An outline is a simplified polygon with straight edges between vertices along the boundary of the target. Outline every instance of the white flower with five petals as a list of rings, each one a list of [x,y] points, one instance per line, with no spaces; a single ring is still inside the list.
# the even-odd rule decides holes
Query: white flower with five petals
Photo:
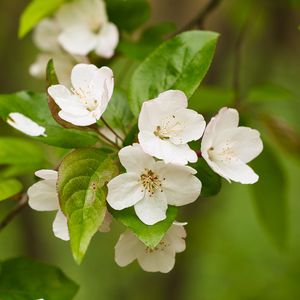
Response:
[[[121,210],[133,206],[138,217],[142,222],[148,225],[152,225],[166,218],[166,212],[168,205],[181,206],[194,202],[200,194],[201,190],[201,182],[193,175],[197,172],[188,166],[184,166],[171,164],[167,164],[162,161],[155,161],[153,157],[143,152],[139,144],[135,144],[132,146],[128,146],[120,150],[119,154],[120,162],[125,168],[127,172],[116,177],[108,183],[108,191],[107,200],[110,206],[117,210]]]
[[[188,103],[185,95],[182,91],[176,90],[170,90],[162,93],[155,99],[144,102],[139,117],[138,125],[140,131],[138,136],[141,146],[146,153],[163,160],[167,163],[173,163],[185,165],[189,162],[196,162],[198,158],[195,152],[191,149],[187,143],[193,141],[200,139],[205,129],[205,121],[203,116],[194,111],[187,108]]]
[[[121,235],[115,247],[115,260],[118,265],[122,267],[126,266],[131,263],[136,259],[143,270],[149,272],[158,272],[167,273],[171,271],[175,264],[175,257],[176,253],[184,252],[186,246],[185,244],[186,232],[183,225],[187,224],[174,222],[161,241],[156,247],[152,249],[146,246],[130,231],[128,230]]]
[[[61,84],[51,86],[47,89],[49,94],[60,108],[61,110],[59,113],[60,118],[68,122],[78,126],[88,126],[97,122],[104,112],[113,93],[114,83],[113,73],[111,69],[107,67],[101,67],[99,70],[95,65],[79,64],[72,69],[71,78],[72,86],[71,91]]]
[[[56,18],[62,30],[58,37],[58,40],[61,46],[69,53],[77,55],[86,55],[93,50],[100,56],[106,58],[112,57],[119,40],[119,35],[117,27],[112,23],[108,22],[104,0],[76,0],[62,6],[56,14]]]
[[[221,176],[230,181],[230,180],[246,184],[253,184],[259,179],[258,175],[246,164],[259,155],[263,149],[263,144],[258,131],[247,127],[238,126],[239,122],[239,115],[237,110],[229,108],[222,108],[219,112],[208,124],[204,133],[201,146],[201,153],[203,157],[212,169]]]
[[[68,241],[69,239],[69,234],[67,222],[67,219],[63,213],[60,208],[56,187],[58,176],[58,172],[51,170],[40,170],[35,173],[36,176],[42,179],[42,180],[34,184],[28,189],[29,205],[32,209],[39,211],[57,211],[55,219],[53,223],[53,231],[55,236],[63,240]]]
[[[35,122],[31,120],[31,119],[20,113],[16,112],[13,112],[9,114],[7,119],[7,123],[16,129],[30,136],[46,136],[45,132],[46,130],[45,128],[39,125]]]

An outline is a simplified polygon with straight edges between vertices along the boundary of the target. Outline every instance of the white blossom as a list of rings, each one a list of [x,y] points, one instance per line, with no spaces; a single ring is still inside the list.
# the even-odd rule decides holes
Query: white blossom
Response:
[[[64,120],[78,126],[88,126],[97,122],[105,111],[113,92],[114,82],[112,69],[105,67],[101,67],[99,70],[95,65],[79,64],[73,67],[71,75],[72,86],[71,90],[60,84],[51,86],[47,89],[49,94],[60,108],[59,116]]]
[[[245,184],[251,184],[256,182],[259,177],[247,164],[261,153],[263,146],[259,131],[246,127],[239,127],[239,115],[237,110],[229,108],[222,108],[214,118],[213,117],[207,126],[202,140],[201,149],[202,156],[214,171],[229,181],[231,180]]]
[[[196,152],[192,150],[187,143],[193,141],[200,139],[205,129],[205,122],[203,116],[194,111],[187,108],[188,103],[185,95],[182,91],[176,90],[170,90],[160,94],[157,98],[144,102],[140,114],[138,124],[140,132],[138,136],[141,146],[145,152],[160,159],[162,159],[167,163],[186,164],[189,162],[197,162],[197,157]]]
[[[58,40],[61,46],[69,53],[77,55],[86,55],[93,50],[100,56],[107,58],[112,57],[119,40],[119,35],[117,27],[113,23],[109,23],[106,12],[104,0],[76,0],[62,6],[56,14],[56,18],[62,30],[58,36]]]
[[[46,129],[22,114],[17,112],[13,112],[9,114],[7,119],[7,123],[16,129],[30,136],[46,136],[45,131]]]
[[[60,208],[56,185],[58,177],[58,172],[51,170],[40,170],[35,173],[36,176],[42,179],[42,180],[34,184],[28,189],[29,205],[32,209],[39,211],[57,211],[55,219],[53,223],[53,231],[55,236],[63,240],[69,241],[69,233],[67,223],[67,219],[63,213]]]
[[[119,210],[133,206],[138,217],[142,222],[148,225],[152,225],[166,218],[166,212],[168,205],[181,206],[194,202],[200,194],[201,188],[201,182],[193,175],[197,172],[191,167],[172,164],[167,164],[162,161],[155,161],[153,157],[143,152],[139,144],[135,144],[132,146],[128,146],[120,150],[119,154],[120,162],[125,168],[127,172],[116,177],[108,183],[108,190],[107,201],[112,208]]]
[[[150,248],[146,246],[130,231],[128,230],[121,235],[115,247],[115,260],[118,265],[122,267],[126,266],[131,263],[136,259],[143,270],[149,272],[158,272],[167,273],[171,271],[175,264],[175,257],[176,253],[184,252],[186,246],[185,244],[186,232],[182,224],[174,222],[158,245],[154,248]]]

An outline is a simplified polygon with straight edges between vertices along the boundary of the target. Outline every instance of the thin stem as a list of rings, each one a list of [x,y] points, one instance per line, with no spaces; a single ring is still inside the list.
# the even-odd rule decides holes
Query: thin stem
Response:
[[[12,211],[8,213],[6,217],[0,222],[0,231],[4,229],[21,211],[26,207],[28,202],[28,198],[27,193],[24,193],[21,197],[20,201],[18,203],[13,209]]]
[[[101,119],[105,125],[116,137],[122,141],[123,141],[123,139],[111,126],[107,123],[103,117],[101,117]]]
[[[186,25],[179,30],[175,32],[172,36],[176,35],[179,33],[195,28],[203,29],[204,28],[204,24],[206,19],[213,10],[220,4],[222,0],[212,0],[207,3],[207,4],[197,15],[194,19],[190,20]]]

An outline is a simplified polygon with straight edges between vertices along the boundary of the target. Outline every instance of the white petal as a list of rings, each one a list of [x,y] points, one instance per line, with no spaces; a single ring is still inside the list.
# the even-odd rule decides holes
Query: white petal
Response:
[[[168,247],[163,251],[154,251],[150,253],[145,254],[138,257],[138,261],[141,267],[144,271],[151,272],[159,272],[166,273],[170,272],[173,268],[175,264],[175,253],[172,248]]]
[[[106,58],[111,58],[114,54],[115,49],[119,41],[119,33],[117,27],[112,23],[107,23],[105,24],[104,24],[99,33],[95,52],[100,56]]]
[[[156,171],[159,175],[165,179],[162,183],[162,188],[167,199],[168,204],[178,206],[186,205],[195,201],[200,195],[202,185],[199,179],[191,173],[193,169],[184,166],[168,164],[166,166],[163,162],[159,162]]]
[[[107,201],[111,207],[117,210],[121,210],[128,207],[132,206],[142,199],[145,193],[142,190],[142,186],[140,182],[140,179],[138,175],[133,173],[126,173],[118,176],[112,179],[108,184],[108,190]]]
[[[174,222],[170,228],[167,232],[163,240],[167,242],[173,250],[177,253],[183,252],[185,250],[186,246],[185,240],[186,236],[186,232],[184,227],[181,224]],[[187,223],[182,223],[185,224]]]
[[[202,115],[197,113],[198,112],[188,109],[181,109],[174,113],[175,118],[184,125],[182,133],[178,136],[173,137],[169,140],[175,144],[184,144],[193,141],[199,140],[203,134],[205,127],[206,124],[204,119]]]
[[[38,54],[38,55],[34,63],[30,65],[29,71],[30,75],[36,78],[41,79],[45,79],[46,77],[46,69],[48,61],[51,59],[51,55],[42,53],[44,54]]]
[[[99,231],[105,233],[105,232],[109,232],[110,230],[110,226],[113,219],[112,215],[106,210],[105,216],[103,221],[99,229]]]
[[[39,49],[44,51],[47,52],[55,52],[59,51],[60,48],[58,42],[58,37],[60,30],[58,23],[53,20],[47,18],[41,21],[34,30],[33,39],[34,42]]]
[[[145,153],[142,149],[140,145],[135,143],[131,146],[127,146],[121,149],[118,154],[120,159],[121,164],[124,166],[128,173],[129,172],[133,172],[138,173],[143,172],[145,168],[148,169],[152,169],[154,165],[155,161],[151,156]]]
[[[165,195],[159,191],[157,191],[149,197],[148,192],[143,199],[137,203],[135,204],[134,208],[137,215],[140,220],[144,223],[148,225],[152,225],[156,223],[165,219],[166,218],[167,202],[165,198]]]
[[[152,133],[146,132],[139,132],[138,137],[139,141],[142,148],[145,152],[160,159],[162,159],[167,163],[171,163],[183,165],[187,164],[189,162],[196,162],[198,158],[195,151],[191,150],[187,144],[179,145],[174,144],[168,140],[163,140],[156,136]]]
[[[53,231],[55,236],[61,239],[66,241],[70,240],[69,232],[68,228],[67,219],[61,210],[59,209],[56,215],[55,219],[53,223]]]
[[[97,43],[97,36],[86,26],[78,24],[65,29],[60,33],[58,39],[61,46],[68,52],[72,54],[79,55],[86,55],[94,49]]]
[[[219,162],[215,163],[218,167],[213,170],[218,173],[219,173],[219,175],[227,179],[244,184],[252,184],[258,181],[259,177],[247,164],[238,159],[231,159],[228,163],[228,161]]]
[[[85,116],[81,116],[70,114],[64,111],[60,111],[58,114],[60,118],[68,122],[77,126],[88,126],[93,124],[97,122],[97,119],[92,115],[94,114],[90,113],[89,114]]]
[[[233,146],[233,150],[236,156],[241,160],[246,163],[250,162],[252,160],[256,157],[262,152],[263,148],[263,144],[258,131],[247,127],[239,127],[228,131],[224,132],[224,139],[230,140]]]
[[[59,207],[59,202],[57,193],[56,188],[56,180],[42,180],[34,184],[29,188],[27,193],[29,198],[29,206],[33,209],[39,211],[50,211],[57,210]]]
[[[58,178],[58,172],[54,170],[43,169],[38,171],[37,172],[36,170],[35,175],[38,177],[42,179],[49,180],[47,179],[52,180],[57,180]]]
[[[186,95],[181,91],[179,90],[169,90],[159,94],[159,95],[156,100],[159,105],[160,109],[170,113],[178,110],[183,108],[187,108],[188,103]]]
[[[140,254],[144,253],[145,247],[131,231],[127,230],[122,234],[121,235],[115,247],[115,260],[118,265],[122,267],[123,267],[129,264],[135,260]]]
[[[46,136],[45,131],[46,130],[44,127],[40,126],[29,118],[20,113],[14,112],[9,114],[7,121],[7,123],[16,129],[28,135],[33,136]]]

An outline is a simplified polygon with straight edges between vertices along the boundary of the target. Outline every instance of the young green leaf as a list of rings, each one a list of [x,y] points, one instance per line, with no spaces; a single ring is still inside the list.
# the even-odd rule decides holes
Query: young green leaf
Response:
[[[7,119],[9,114],[13,112],[21,113],[35,122],[39,125],[46,128],[46,136],[34,137],[38,140],[48,144],[60,147],[67,148],[85,147],[93,145],[97,142],[96,133],[89,131],[83,131],[75,129],[66,129],[61,126],[53,119],[47,103],[47,96],[44,94],[38,94],[30,92],[21,92],[14,94],[0,95],[0,116],[5,122]]]
[[[25,9],[21,16],[20,20],[19,33],[18,33],[20,38],[24,37],[29,31],[31,31],[34,26],[36,26],[39,21],[46,17],[50,15],[58,9],[60,5],[67,1],[68,0],[53,0],[49,1],[41,0],[32,0]]]
[[[155,248],[159,243],[174,221],[177,215],[178,208],[173,206],[169,206],[167,213],[167,217],[166,219],[155,224],[150,226],[145,224],[139,220],[135,213],[133,208],[129,208],[122,210],[118,211],[113,209],[109,207],[110,213],[118,220],[131,230],[132,230],[135,235],[147,246],[151,248]]]
[[[221,189],[221,177],[212,170],[208,165],[203,158],[199,158],[197,162],[197,163],[191,165],[191,168],[192,167],[197,170],[197,174],[196,175],[202,183],[201,196],[206,197],[213,196],[217,194],[218,194]]]
[[[46,167],[46,163],[45,156],[43,150],[39,146],[32,142],[24,139],[12,137],[0,137],[0,166],[1,164],[0,176],[5,178],[10,177],[22,175],[28,173],[32,173],[37,170]]]
[[[1,179],[0,182],[0,201],[6,200],[7,199],[17,194],[21,191],[23,187],[21,182],[15,179],[7,179],[5,180]]]
[[[80,263],[85,254],[91,239],[97,231],[102,223],[106,212],[106,196],[107,192],[106,183],[117,174],[117,168],[112,159],[110,154],[103,150],[94,148],[86,148],[74,151],[65,157],[59,168],[58,190],[61,208],[67,217],[73,256],[77,263]]]
[[[114,23],[118,26],[120,30],[132,31],[143,24],[149,18],[150,14],[150,6],[148,0],[107,0],[106,3],[107,11],[110,21]]]
[[[13,300],[31,300],[35,299],[60,300],[72,300],[78,291],[78,285],[68,278],[65,275],[62,271],[55,267],[27,258],[14,258],[0,263],[0,299]]]
[[[267,232],[279,247],[283,247],[286,241],[287,219],[287,206],[286,183],[284,172],[280,163],[270,147],[265,144],[264,149],[261,155],[253,161],[252,166],[259,176],[259,181],[250,187],[253,193],[253,199],[257,212],[258,217],[261,223]]]
[[[212,60],[218,36],[217,33],[205,31],[189,31],[178,35],[164,43],[147,57],[136,70],[132,77],[129,94],[131,108],[134,114],[138,115],[143,102],[157,96],[162,92],[171,89],[179,89],[186,93],[187,97],[191,96],[197,88],[204,77],[209,67]]]

